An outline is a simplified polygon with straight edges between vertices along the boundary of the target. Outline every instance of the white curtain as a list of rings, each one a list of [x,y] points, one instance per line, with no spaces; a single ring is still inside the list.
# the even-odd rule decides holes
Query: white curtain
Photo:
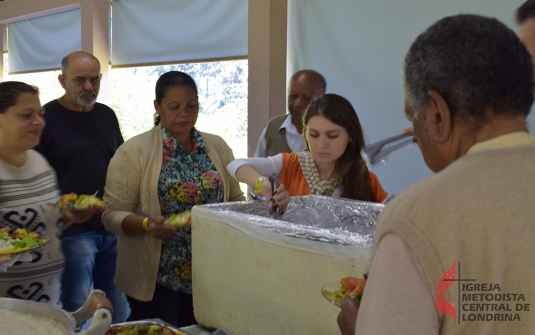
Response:
[[[163,63],[231,57],[247,56],[248,0],[114,0],[112,7],[112,65],[121,66],[132,64]]]
[[[324,75],[327,81],[327,92],[341,95],[350,100],[358,115],[369,143],[398,134],[409,124],[404,115],[401,65],[408,48],[417,36],[433,23],[446,16],[462,13],[472,13],[495,17],[516,30],[513,13],[525,0],[391,0],[288,0],[288,74],[307,68],[313,69]],[[426,167],[417,146],[413,146],[405,152],[393,157],[384,165],[373,167],[386,191],[395,194],[424,177],[431,175],[431,171]],[[530,126],[534,132],[535,115],[532,111]]]
[[[8,40],[9,72],[12,73],[33,71],[60,68],[62,58],[69,53],[81,49],[81,24],[80,9],[76,9],[60,13],[27,20],[10,23],[8,25]]]

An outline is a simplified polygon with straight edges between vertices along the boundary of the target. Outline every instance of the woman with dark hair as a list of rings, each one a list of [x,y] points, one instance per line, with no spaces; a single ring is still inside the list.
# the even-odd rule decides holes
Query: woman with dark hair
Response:
[[[227,164],[234,159],[232,151],[221,137],[197,131],[195,127],[199,109],[196,84],[190,76],[183,72],[171,71],[161,75],[156,84],[154,106],[156,113],[154,128],[127,141],[118,149],[109,165],[104,197],[108,207],[103,216],[103,222],[107,230],[118,234],[118,255],[115,282],[127,295],[132,311],[129,320],[159,318],[177,327],[195,324],[192,301],[191,246],[191,226],[186,226],[178,228],[164,223],[169,216],[189,211],[194,205],[220,202],[245,200],[238,184],[226,171]]]
[[[364,139],[360,122],[355,111],[349,101],[337,94],[324,94],[313,100],[306,110],[303,116],[304,135],[308,150],[298,153],[283,153],[267,158],[238,159],[228,164],[228,170],[236,179],[260,190],[269,202],[272,197],[275,204],[284,212],[291,196],[314,194],[341,197],[363,201],[382,202],[386,199],[387,194],[382,188],[377,176],[368,170],[365,161],[361,156],[361,150],[364,145]],[[274,173],[278,174],[281,184],[273,196],[270,181],[265,177]]]
[[[6,272],[0,272],[0,296],[45,302],[57,307],[61,306],[59,299],[60,289],[60,276],[63,266],[63,259],[56,236],[61,215],[54,205],[59,198],[59,190],[55,172],[41,155],[32,149],[39,143],[41,134],[45,125],[44,112],[39,99],[39,92],[37,88],[22,82],[10,81],[0,83],[0,227],[9,227],[11,231],[21,228],[47,235],[51,238],[50,243],[38,250],[30,252],[34,260],[16,263],[9,267]],[[7,257],[0,257],[0,261],[9,261]]]

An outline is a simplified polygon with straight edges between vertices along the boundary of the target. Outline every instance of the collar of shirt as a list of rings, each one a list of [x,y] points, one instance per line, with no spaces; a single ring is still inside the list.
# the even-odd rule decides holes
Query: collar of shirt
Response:
[[[286,132],[291,134],[294,135],[300,136],[302,134],[298,132],[298,131],[294,124],[293,124],[291,115],[289,113],[288,116],[283,123],[279,129],[286,128]]]
[[[535,136],[525,132],[515,132],[493,138],[489,140],[474,144],[468,151],[466,155],[489,150],[498,149],[516,146],[533,143],[535,143]]]
[[[205,149],[207,147],[206,146],[201,136],[198,131],[194,128],[192,129],[193,135],[193,148],[192,152],[194,152],[198,149],[201,148]],[[178,150],[185,150],[185,149],[181,142],[179,141],[175,138],[162,126],[161,125],[162,131],[162,135],[164,142],[166,139],[168,140],[175,144],[175,147],[180,149]]]

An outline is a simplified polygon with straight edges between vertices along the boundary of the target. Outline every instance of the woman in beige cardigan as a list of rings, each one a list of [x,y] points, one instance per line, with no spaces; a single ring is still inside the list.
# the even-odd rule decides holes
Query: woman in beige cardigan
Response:
[[[172,214],[184,212],[199,204],[245,200],[238,184],[227,172],[226,165],[234,159],[231,148],[218,136],[199,132],[194,128],[198,115],[199,107],[195,82],[189,75],[175,70],[161,75],[156,84],[156,97],[154,104],[157,115],[153,129],[129,140],[118,149],[109,166],[104,197],[108,207],[102,217],[106,229],[119,235],[118,242],[118,255],[115,282],[127,295],[132,311],[129,320],[159,318],[178,327],[195,324],[191,292],[191,230],[189,226],[177,228],[163,223]]]

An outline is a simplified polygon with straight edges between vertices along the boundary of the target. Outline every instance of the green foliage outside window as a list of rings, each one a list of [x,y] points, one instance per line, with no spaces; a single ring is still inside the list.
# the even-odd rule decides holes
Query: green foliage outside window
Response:
[[[200,109],[198,121],[196,126],[199,130],[219,135],[226,141],[233,150],[236,157],[247,157],[247,134],[248,64],[246,59],[229,61],[128,68],[114,68],[109,70],[109,106],[116,112],[120,125],[125,140],[150,129],[153,125],[154,108],[153,103],[155,96],[154,90],[156,81],[161,74],[173,70],[186,72],[193,77],[198,86]],[[40,101],[44,104],[63,95],[64,91],[57,79],[60,71],[51,71],[12,75],[7,74],[8,56],[4,53],[4,80],[18,80],[37,86],[40,90]]]

